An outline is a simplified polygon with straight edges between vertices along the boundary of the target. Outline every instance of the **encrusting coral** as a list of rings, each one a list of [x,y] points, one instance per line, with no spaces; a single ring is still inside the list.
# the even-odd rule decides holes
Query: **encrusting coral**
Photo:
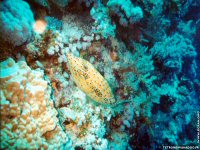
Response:
[[[1,68],[1,74],[0,78],[1,82],[0,88],[1,92],[1,100],[0,98],[1,106],[1,148],[3,149],[7,148],[12,149],[25,149],[29,148],[34,149],[42,148],[46,149],[49,148],[53,149],[56,148],[63,147],[68,140],[68,138],[61,128],[58,122],[57,115],[57,110],[53,107],[53,102],[50,98],[50,94],[47,83],[43,78],[44,75],[42,71],[38,70],[31,70],[24,61],[20,61],[17,63],[12,59],[10,58],[0,64]]]

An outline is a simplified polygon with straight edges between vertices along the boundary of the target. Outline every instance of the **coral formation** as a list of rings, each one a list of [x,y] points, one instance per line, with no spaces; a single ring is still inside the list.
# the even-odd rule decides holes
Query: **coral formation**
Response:
[[[15,1],[10,0],[6,0],[2,2],[1,1],[0,10],[0,32],[1,40],[5,40],[4,41],[14,45],[15,46],[19,46],[25,43],[26,42],[30,42],[31,39],[33,35],[32,25],[33,27],[34,19],[33,14],[28,3],[22,0],[13,0]]]
[[[134,7],[131,1],[129,0],[117,0],[119,1],[113,0],[109,0],[107,4],[107,6],[111,8],[111,10],[113,10],[120,18],[120,24],[123,25],[127,26],[128,23],[132,23],[130,24],[137,22],[141,19],[143,18],[143,13],[141,8],[139,7]]]
[[[97,26],[96,26],[94,31],[98,33],[101,33],[103,37],[107,38],[109,36],[113,37],[114,35],[115,37],[115,32],[116,26],[114,25],[112,25],[110,17],[108,14],[108,8],[107,8],[102,4],[100,2],[100,4],[94,7],[90,10],[90,13],[93,19],[95,19]]]
[[[78,148],[78,147],[82,147],[84,149],[90,149],[94,148],[98,150],[104,149],[108,149],[108,140],[103,138],[104,137],[106,133],[106,129],[104,121],[109,121],[111,117],[111,111],[107,108],[105,108],[105,109],[100,106],[94,106],[90,103],[87,103],[86,99],[86,95],[83,92],[76,88],[72,88],[72,94],[68,93],[67,98],[72,99],[73,103],[69,104],[68,107],[62,107],[58,110],[61,117],[61,121],[66,131],[71,138],[73,142],[73,147]]]
[[[152,55],[156,57],[161,61],[162,61],[164,66],[171,69],[179,72],[182,70],[182,66],[184,63],[185,59],[189,59],[193,61],[196,56],[196,52],[192,44],[191,40],[183,37],[183,36],[179,34],[175,34],[170,37],[166,38],[161,42],[157,42],[151,50]]]
[[[1,87],[0,85],[1,93],[1,148],[18,149],[22,149],[53,148],[62,148],[69,140],[66,134],[62,130],[61,126],[59,125],[57,116],[58,112],[53,105],[53,100],[50,99],[50,92],[47,83],[43,78],[44,73],[40,70],[31,70],[24,61],[20,61],[17,63],[12,59],[10,58],[1,63]],[[49,143],[53,143],[50,146]]]

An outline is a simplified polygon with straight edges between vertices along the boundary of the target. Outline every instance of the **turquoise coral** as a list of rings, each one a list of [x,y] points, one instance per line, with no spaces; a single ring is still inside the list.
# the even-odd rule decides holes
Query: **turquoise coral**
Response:
[[[111,10],[113,10],[120,18],[120,24],[125,25],[127,25],[128,23],[132,23],[130,24],[137,22],[143,18],[143,12],[141,8],[137,6],[135,8],[134,6],[130,0],[109,0],[107,4],[107,6],[111,8]],[[123,12],[120,11],[123,10]]]
[[[22,0],[6,0],[2,2],[0,2],[0,35],[1,39],[14,45],[15,46],[19,46],[25,43],[26,42],[30,42],[33,36],[33,32],[32,28],[34,21],[34,17],[31,9],[28,3]]]
[[[176,71],[180,72],[182,69],[182,67],[184,64],[185,59],[190,59],[193,61],[197,54],[194,47],[193,48],[192,42],[191,40],[177,33],[173,35],[163,39],[163,41],[155,43],[155,44],[151,50],[150,50],[153,56],[158,58],[163,64],[164,66],[173,70]]]

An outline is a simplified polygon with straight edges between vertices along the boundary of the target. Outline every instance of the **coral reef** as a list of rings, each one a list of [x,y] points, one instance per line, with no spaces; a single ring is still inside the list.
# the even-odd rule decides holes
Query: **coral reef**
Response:
[[[179,72],[182,70],[182,66],[186,60],[185,59],[189,60],[194,61],[194,60],[196,56],[196,52],[192,44],[192,41],[188,39],[183,37],[184,36],[177,34],[175,34],[170,37],[166,38],[161,42],[157,42],[151,50],[152,55],[156,57],[161,61],[163,62],[163,66],[172,70]],[[192,63],[191,64],[192,66]]]
[[[134,7],[130,0],[119,0],[117,1],[113,0],[109,0],[107,4],[107,6],[111,8],[111,10],[113,10],[120,18],[120,24],[123,25],[127,26],[128,23],[132,23],[131,24],[139,21],[139,20],[143,18],[143,13],[141,8],[139,7]]]
[[[93,7],[90,11],[90,13],[93,19],[95,19],[97,26],[95,27],[94,28],[96,33],[101,33],[103,37],[107,38],[109,36],[113,37],[114,35],[115,37],[115,30],[116,26],[114,25],[112,25],[111,20],[108,14],[108,8],[107,8],[102,4],[98,4],[97,6]]]
[[[102,108],[101,106],[96,106],[96,107],[90,103],[87,103],[85,94],[76,88],[72,88],[71,92],[69,93],[68,94],[67,99],[72,99],[73,103],[70,103],[67,108],[65,106],[58,109],[58,111],[60,114],[61,121],[66,131],[71,138],[73,142],[73,147],[78,148],[78,147],[82,147],[84,149],[90,149],[94,148],[98,150],[104,149],[108,149],[108,140],[103,138],[104,137],[106,133],[106,129],[104,121],[109,121],[112,115],[110,110],[106,108]]]
[[[179,0],[166,1],[162,0],[137,0],[133,1],[129,0],[62,0],[25,0],[5,0],[0,2],[1,15],[0,25],[0,83],[0,114],[1,128],[0,145],[1,149],[51,149],[84,150],[100,150],[163,149],[165,145],[174,146],[183,146],[189,149],[198,149],[198,119],[200,104],[200,65],[199,36],[200,30],[199,15],[200,3],[196,0],[183,1]]]

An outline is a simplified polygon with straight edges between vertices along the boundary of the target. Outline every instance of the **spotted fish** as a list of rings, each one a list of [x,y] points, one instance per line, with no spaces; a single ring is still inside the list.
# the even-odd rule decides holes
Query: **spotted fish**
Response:
[[[92,64],[85,60],[81,58],[77,57],[70,53],[67,54],[68,62],[68,66],[69,68],[75,83],[76,83],[78,87],[92,99],[99,103],[104,104],[115,104],[116,101],[110,87],[108,83],[100,73],[96,70]]]

